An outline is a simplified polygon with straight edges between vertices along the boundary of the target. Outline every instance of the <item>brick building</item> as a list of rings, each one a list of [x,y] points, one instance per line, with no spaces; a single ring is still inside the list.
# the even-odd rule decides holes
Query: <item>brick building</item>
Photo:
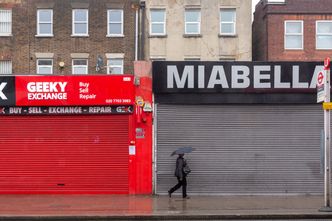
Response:
[[[322,61],[326,56],[330,56],[332,51],[332,0],[261,0],[256,6],[253,25],[253,60],[258,61]]]
[[[58,74],[62,75],[96,73],[102,74],[119,73],[133,73],[133,62],[135,58],[135,10],[132,4],[136,1],[124,0],[12,0],[1,0],[0,5],[0,74]]]

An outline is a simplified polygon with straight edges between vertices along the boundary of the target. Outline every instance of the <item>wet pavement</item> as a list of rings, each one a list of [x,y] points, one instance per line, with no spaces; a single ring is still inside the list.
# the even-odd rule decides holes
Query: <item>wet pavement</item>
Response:
[[[298,220],[308,219],[317,220],[332,220],[332,213],[317,211],[324,205],[324,200],[323,196],[193,196],[189,199],[184,200],[179,196],[172,196],[172,199],[165,196],[158,196],[140,195],[136,196],[118,195],[28,195],[18,194],[16,195],[0,195],[0,220],[222,220],[289,220],[287,219]]]

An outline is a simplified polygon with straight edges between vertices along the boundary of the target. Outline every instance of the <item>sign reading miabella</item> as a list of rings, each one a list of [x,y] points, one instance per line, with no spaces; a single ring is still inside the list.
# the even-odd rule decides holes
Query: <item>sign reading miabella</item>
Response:
[[[169,93],[181,91],[182,92],[207,92],[218,91],[222,89],[229,92],[235,89],[250,89],[254,90],[267,89],[312,89],[316,88],[316,80],[319,72],[323,71],[323,64],[316,62],[229,62],[153,62],[154,93]]]

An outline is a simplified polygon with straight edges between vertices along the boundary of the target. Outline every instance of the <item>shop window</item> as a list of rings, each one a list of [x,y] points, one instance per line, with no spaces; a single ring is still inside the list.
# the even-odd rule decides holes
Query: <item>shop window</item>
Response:
[[[12,12],[13,11],[9,10],[0,9],[0,36],[8,36],[12,35]]]
[[[303,21],[285,21],[285,38],[284,36],[285,42],[284,46],[286,50],[287,49],[302,50],[303,48]]]
[[[37,36],[53,36],[53,10],[49,9],[40,9],[42,10],[37,10]]]
[[[316,21],[316,49],[328,50],[332,49],[332,20],[328,21],[324,20],[326,21]]]

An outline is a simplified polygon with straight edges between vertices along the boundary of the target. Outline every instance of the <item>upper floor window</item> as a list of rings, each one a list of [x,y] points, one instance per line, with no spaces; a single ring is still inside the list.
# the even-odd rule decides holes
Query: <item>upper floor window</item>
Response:
[[[324,21],[316,21],[316,49],[332,49],[332,22],[331,20],[327,21],[326,20]]]
[[[12,12],[13,11],[9,10],[0,9],[0,36],[10,36],[12,33]]]
[[[165,10],[163,9],[154,9],[150,11],[150,35],[166,35],[166,17]]]
[[[123,10],[108,10],[108,36],[123,36]]]
[[[221,9],[220,12],[220,34],[223,35],[235,35],[236,33],[236,10],[234,9]]]
[[[88,36],[88,10],[86,9],[74,9],[72,13],[72,35],[75,36]]]
[[[303,49],[303,21],[285,21],[285,32],[284,41],[285,41],[284,45],[285,49]]]
[[[201,13],[199,9],[186,9],[185,12],[185,34],[200,34],[200,33]]]
[[[88,60],[86,59],[73,59],[72,62],[72,74],[88,74]]]
[[[53,10],[49,9],[40,9],[42,10],[37,10],[37,35],[40,36],[53,36]]]
[[[53,59],[37,59],[37,74],[53,74]]]
[[[121,58],[110,58],[109,60],[108,58],[107,65],[107,74],[123,74],[123,59]]]
[[[0,61],[0,75],[7,75],[12,74],[12,61]]]

